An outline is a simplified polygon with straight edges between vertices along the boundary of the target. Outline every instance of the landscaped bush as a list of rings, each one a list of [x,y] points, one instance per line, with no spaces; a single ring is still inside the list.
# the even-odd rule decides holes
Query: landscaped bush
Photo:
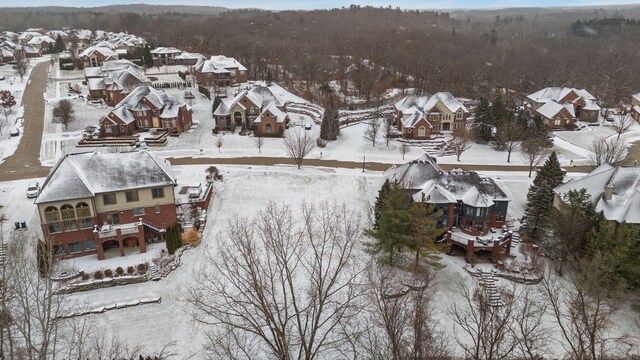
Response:
[[[121,267],[117,267],[116,269],[116,273],[119,275],[123,275],[124,273],[124,269]]]
[[[321,138],[318,138],[316,141],[316,143],[317,147],[321,148],[325,148],[327,144],[327,141]]]
[[[104,275],[107,277],[113,277],[113,271],[111,269],[107,269],[104,271]]]
[[[127,271],[128,274],[130,275],[134,273],[135,272],[135,268],[132,266],[128,266]]]
[[[94,274],[94,278],[100,280],[101,278],[102,280],[104,276],[102,272],[100,271],[96,271]]]
[[[81,272],[81,276],[82,280],[86,280],[85,281],[89,279],[90,277],[90,275],[84,272]]]
[[[144,274],[146,272],[147,268],[146,264],[142,263],[137,265],[137,269],[140,274]]]

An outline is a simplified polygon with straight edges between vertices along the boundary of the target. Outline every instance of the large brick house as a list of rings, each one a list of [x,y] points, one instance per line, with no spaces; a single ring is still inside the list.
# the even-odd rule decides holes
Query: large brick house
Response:
[[[599,118],[600,107],[597,104],[596,98],[587,91],[583,89],[570,88],[564,87],[548,87],[527,96],[531,112],[535,115],[541,116],[544,122],[552,129],[557,129],[573,125],[576,120],[591,122],[597,122]]]
[[[640,166],[622,166],[614,167],[607,164],[603,164],[582,178],[570,180],[554,189],[554,207],[560,209],[564,204],[563,196],[572,190],[586,189],[592,202],[596,207],[596,211],[601,211],[607,220],[617,223],[626,223],[635,225],[640,236]]]
[[[285,127],[289,120],[286,114],[286,99],[271,87],[258,85],[248,90],[241,91],[237,96],[232,99],[227,99],[223,100],[213,113],[216,129],[221,130],[230,130],[244,127],[245,129],[254,130],[257,125],[256,135],[264,135],[271,134],[281,136],[284,134],[281,125]],[[265,113],[268,107],[272,108],[270,112]],[[267,124],[272,124],[271,129],[267,128]],[[274,123],[273,119],[277,119]]]
[[[172,65],[176,64],[176,57],[184,52],[183,51],[173,47],[159,47],[150,51],[155,66],[166,65]]]
[[[395,108],[395,123],[398,130],[402,132],[403,138],[415,140],[427,140],[431,138],[433,134],[450,132],[465,126],[469,112],[467,108],[449,92],[439,92],[431,96],[426,95],[424,96],[410,95],[400,100],[394,104]]]
[[[100,122],[100,128],[101,136],[107,136],[130,135],[139,131],[143,131],[153,128],[165,128],[171,133],[188,131],[192,124],[192,110],[190,106],[181,102],[176,98],[161,91],[148,86],[139,86],[128,95],[106,116]]]
[[[384,173],[385,178],[402,183],[415,201],[422,201],[423,194],[426,203],[434,204],[444,212],[438,222],[438,226],[448,228],[457,227],[464,233],[476,236],[486,235],[493,229],[500,228],[505,224],[509,200],[504,191],[490,178],[482,177],[477,172],[459,170],[445,171],[438,165],[435,159],[426,154],[419,159],[397,166],[393,166]]]
[[[41,192],[35,201],[38,211],[45,240],[51,244],[56,253],[66,257],[73,257],[94,254],[101,260],[105,258],[105,251],[111,248],[118,248],[120,256],[125,256],[125,247],[137,247],[141,253],[145,252],[147,242],[164,240],[166,228],[176,223],[176,205],[174,191],[176,182],[169,162],[146,151],[125,153],[99,153],[95,152],[68,154],[55,165],[44,182]]]
[[[218,56],[213,56],[209,59],[200,59],[194,67],[196,79],[200,85],[210,87],[210,86],[223,87],[246,82],[249,76],[247,68],[244,66],[233,57],[227,57],[223,55],[216,55]]]
[[[97,67],[102,66],[104,62],[111,60],[116,60],[120,58],[117,52],[107,47],[99,47],[93,46],[84,50],[79,56],[82,63],[84,67]]]
[[[143,72],[142,68],[134,64],[127,60],[114,60],[105,62],[101,67],[89,67],[84,69],[85,76],[89,92],[89,97],[94,98],[102,98],[109,106],[114,106],[121,101],[136,88],[139,86],[151,86],[151,81]]]

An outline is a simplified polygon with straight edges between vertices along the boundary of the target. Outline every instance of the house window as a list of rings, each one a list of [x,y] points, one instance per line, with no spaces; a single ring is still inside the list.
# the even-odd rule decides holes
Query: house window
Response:
[[[220,118],[218,121],[220,126],[225,126],[225,122],[224,118]]]
[[[75,219],[75,212],[73,206],[69,205],[70,204],[66,204],[61,207],[60,213],[61,213],[62,220],[70,220]],[[65,227],[66,229],[66,225],[65,223]]]
[[[460,120],[463,119],[463,112],[462,110],[458,110],[456,114],[456,120]]]
[[[44,213],[45,217],[45,221],[48,222],[46,223],[59,221],[59,215],[58,211],[56,207],[50,206],[45,209]]]
[[[77,203],[76,210],[77,216],[78,218],[89,217],[91,216],[90,208],[89,207],[86,203],[82,202],[78,204]]]
[[[96,249],[96,245],[94,240],[85,240],[84,243],[84,250],[87,251],[94,250]]]
[[[558,126],[561,125],[561,119],[555,119],[554,124],[554,125]]]
[[[250,114],[254,114],[255,112],[255,110],[252,106],[250,109],[249,107],[249,112]]]
[[[75,220],[67,220],[63,222],[63,223],[65,231],[68,231],[77,230],[77,225]]]
[[[57,233],[62,231],[61,224],[62,223],[56,222],[55,223],[51,223],[47,224],[49,234],[50,233]]]
[[[110,134],[113,133],[112,125],[105,125],[104,128],[105,128],[105,132]]]
[[[104,194],[103,197],[103,201],[104,205],[113,205],[117,204],[116,196],[113,192],[112,194]]]
[[[81,218],[83,219],[79,219],[79,225],[81,229],[91,228],[93,226],[91,218]]]
[[[450,131],[450,126],[451,124],[447,122],[446,123],[442,123],[442,130],[445,131]]]
[[[271,134],[272,132],[272,125],[268,123],[267,123],[265,127],[266,133]]]
[[[120,224],[119,213],[111,213],[107,214],[107,223],[110,224]]]
[[[152,198],[155,199],[160,198],[164,198],[164,188],[160,187],[161,188],[152,188],[151,190],[152,194]]]
[[[69,253],[74,253],[81,252],[82,250],[79,242],[68,243],[68,249]]]
[[[135,202],[139,201],[139,197],[138,192],[137,190],[134,190],[130,191],[126,191],[125,194],[127,203],[128,202]]]
[[[161,212],[161,209],[159,205],[155,205],[155,213],[158,214]]]
[[[426,130],[424,126],[421,126],[419,129],[419,135],[420,137],[424,137],[425,135]]]
[[[134,216],[140,216],[145,214],[143,206],[138,208],[133,208],[132,211]]]

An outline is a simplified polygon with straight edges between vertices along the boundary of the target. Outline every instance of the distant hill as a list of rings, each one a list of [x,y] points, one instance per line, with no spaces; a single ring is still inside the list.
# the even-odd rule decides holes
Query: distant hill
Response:
[[[111,13],[115,14],[120,13],[141,13],[150,14],[175,13],[201,14],[210,15],[216,15],[233,9],[216,6],[200,6],[178,5],[161,5],[139,4],[126,4],[124,5],[112,5],[96,7],[73,7],[55,6],[33,7],[0,7],[0,11],[23,12],[92,12]]]

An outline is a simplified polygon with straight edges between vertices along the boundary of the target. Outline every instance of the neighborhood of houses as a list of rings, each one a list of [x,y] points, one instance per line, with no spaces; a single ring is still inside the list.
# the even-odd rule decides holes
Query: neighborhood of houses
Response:
[[[204,121],[213,130],[213,134],[238,132],[255,137],[285,137],[291,121],[300,118],[300,99],[270,84],[251,81],[252,75],[247,67],[234,58],[223,55],[206,56],[172,47],[151,48],[143,38],[130,34],[72,29],[50,30],[33,28],[21,33],[5,32],[0,36],[1,62],[10,65],[54,51],[60,41],[66,51],[63,56],[75,57],[78,62],[59,64],[63,71],[83,74],[82,92],[86,94],[85,101],[102,104],[104,111],[95,125],[97,132],[89,134],[83,145],[96,147],[65,154],[59,158],[41,187],[35,201],[45,239],[52,243],[56,252],[70,257],[92,255],[104,260],[106,250],[117,247],[123,256],[125,247],[136,247],[143,253],[148,243],[162,241],[167,227],[176,221],[181,204],[173,193],[179,189],[170,162],[146,150],[127,152],[99,152],[101,147],[112,144],[123,145],[118,139],[135,139],[139,134],[158,130],[175,135],[185,134]],[[413,200],[435,205],[443,211],[437,227],[447,228],[446,242],[460,246],[467,254],[467,261],[473,262],[473,254],[484,251],[509,255],[513,233],[510,229],[514,219],[509,217],[510,196],[491,177],[459,169],[444,171],[433,154],[424,154],[417,159],[398,165],[390,165],[383,177],[405,184]],[[398,136],[412,143],[450,137],[452,133],[470,126],[473,120],[474,101],[442,91],[427,95],[406,94],[395,98],[388,113]],[[603,165],[581,179],[575,179],[555,189],[557,207],[562,201],[562,194],[570,189],[587,187],[594,200],[610,221],[640,224],[636,209],[640,207],[639,172],[637,167],[614,167]],[[595,124],[603,121],[604,114],[596,98],[586,90],[566,87],[548,87],[526,96],[522,108],[538,117],[553,130],[572,128],[578,122]],[[151,66],[131,56],[140,53],[147,48],[153,67],[171,69],[180,75],[180,81],[171,83],[184,91],[184,97],[165,91],[167,84],[157,81],[162,72],[150,72]],[[194,93],[202,93],[210,103],[218,103],[209,112],[209,118],[196,121],[190,99]],[[640,93],[631,96],[631,103],[624,111],[640,122]],[[318,125],[321,107],[309,103],[301,107],[317,114],[314,123]]]

